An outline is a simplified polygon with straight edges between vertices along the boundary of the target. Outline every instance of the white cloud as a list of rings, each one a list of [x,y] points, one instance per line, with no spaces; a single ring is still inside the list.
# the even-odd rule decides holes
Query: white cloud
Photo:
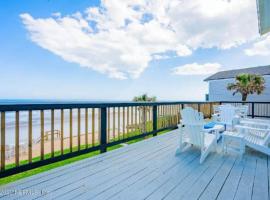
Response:
[[[268,37],[265,37],[259,41],[254,43],[251,48],[246,49],[245,52],[248,56],[256,56],[254,55],[269,56],[270,54],[270,35],[266,36]]]
[[[61,13],[60,12],[56,12],[51,14],[53,15],[51,16],[57,17],[61,17]]]
[[[176,54],[179,56],[188,56],[192,54],[192,52],[187,46],[183,45],[177,45],[176,50]]]
[[[220,49],[226,49],[240,45],[252,39],[258,35],[256,8],[256,1],[250,0],[203,0],[205,1],[197,0],[191,1],[173,1],[175,5],[168,12],[168,14],[172,28],[176,31],[177,35],[184,43],[186,45],[195,49],[200,48],[207,48],[216,47]]]
[[[177,75],[204,75],[213,74],[219,71],[221,67],[222,66],[218,63],[207,63],[203,64],[194,63],[190,64],[187,64],[173,68],[172,70],[172,74]]]
[[[160,55],[159,54],[151,56],[154,58],[152,59],[159,60],[167,59],[172,58],[170,56],[166,55]]]
[[[25,13],[20,15],[24,24],[30,35],[31,40],[43,48],[61,57],[68,62],[73,62],[83,66],[108,75],[113,78],[123,79],[130,78],[137,78],[147,68],[150,60],[162,58],[154,55],[163,55],[168,52],[172,52],[171,56],[187,56],[191,55],[193,51],[199,48],[210,48],[215,47],[221,49],[225,49],[234,47],[253,39],[257,36],[256,3],[254,0],[198,0],[190,1],[168,0],[101,0],[101,7],[88,7],[84,13],[71,13],[71,15],[63,16],[59,13],[55,14],[47,18],[35,18],[29,14]]]

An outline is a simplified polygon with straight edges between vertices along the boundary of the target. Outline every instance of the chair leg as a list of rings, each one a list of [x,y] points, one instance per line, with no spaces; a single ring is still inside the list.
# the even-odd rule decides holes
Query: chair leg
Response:
[[[205,153],[201,153],[200,162],[200,164],[202,164],[207,156],[207,154]]]
[[[176,150],[175,155],[177,155],[183,152],[183,151],[186,146],[185,142],[184,144],[180,144],[179,148]]]
[[[209,150],[205,150],[207,151],[201,151],[200,162],[200,164],[202,164],[209,153]]]
[[[222,154],[225,155],[225,139],[223,135],[222,140]]]
[[[182,151],[180,148],[176,148],[178,149],[176,150],[175,155],[178,155],[183,152]]]
[[[200,164],[202,164],[211,151],[213,151],[215,147],[215,144],[212,143],[211,146],[210,146],[204,150],[202,148],[201,151]]]

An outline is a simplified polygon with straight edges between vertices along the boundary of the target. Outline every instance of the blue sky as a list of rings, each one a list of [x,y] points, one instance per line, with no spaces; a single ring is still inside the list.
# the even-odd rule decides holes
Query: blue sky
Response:
[[[172,6],[170,0],[158,6],[154,3],[146,5],[144,0],[140,5],[129,4],[123,7],[124,3],[116,0],[109,2],[105,0],[103,2],[82,0],[30,0],[22,1],[10,0],[8,1],[0,1],[0,42],[1,46],[0,57],[0,69],[1,77],[0,98],[69,99],[75,99],[92,100],[96,99],[113,100],[130,100],[133,96],[145,93],[156,96],[161,100],[203,100],[207,89],[207,83],[203,82],[203,79],[216,71],[244,67],[266,65],[270,64],[270,39],[268,35],[261,37],[257,34],[257,24],[256,11],[252,2],[240,1],[226,5],[216,4],[215,13],[211,13],[211,9],[207,10],[198,1],[197,8],[187,15],[186,11],[195,5],[179,5],[184,11],[174,12],[173,8],[178,6],[177,1]],[[171,6],[171,10],[161,15],[163,7]],[[189,17],[194,19],[198,18],[203,21],[192,21]],[[156,8],[160,12],[154,12]],[[227,13],[227,9],[232,13]],[[177,19],[187,19],[186,21]],[[119,34],[124,34],[120,38]],[[116,45],[112,47],[108,45]]]

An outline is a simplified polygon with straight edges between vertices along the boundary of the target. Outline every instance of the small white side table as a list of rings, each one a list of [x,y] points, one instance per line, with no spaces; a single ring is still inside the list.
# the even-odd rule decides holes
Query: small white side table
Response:
[[[225,131],[222,135],[222,148],[223,154],[228,152],[228,149],[235,152],[239,153],[242,156],[245,152],[245,146],[244,137],[241,133],[228,131]],[[231,145],[231,143],[234,143],[234,145]],[[235,144],[236,142],[236,146]]]

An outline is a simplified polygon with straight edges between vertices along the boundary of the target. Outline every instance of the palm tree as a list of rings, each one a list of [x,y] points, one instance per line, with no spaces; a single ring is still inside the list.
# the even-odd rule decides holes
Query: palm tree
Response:
[[[146,118],[148,111],[149,113],[151,108],[147,106],[139,106],[138,110],[142,111],[141,112],[140,118],[142,123],[141,125],[140,123],[140,128],[142,133],[146,132],[146,123],[147,119]],[[133,98],[133,101],[136,102],[154,102],[156,101],[156,97],[154,96],[150,97],[146,94],[142,94],[144,95],[137,96]]]
[[[249,94],[253,94],[255,93],[259,95],[262,93],[265,88],[265,81],[263,77],[259,75],[253,74],[240,74],[236,76],[236,80],[235,83],[229,83],[227,87],[228,90],[234,90],[233,95],[237,94],[235,93],[240,93],[242,96],[242,101],[246,101]]]
[[[146,94],[142,94],[144,95],[137,96],[133,98],[133,101],[136,102],[155,102],[156,101],[156,97],[154,96],[150,97]]]

